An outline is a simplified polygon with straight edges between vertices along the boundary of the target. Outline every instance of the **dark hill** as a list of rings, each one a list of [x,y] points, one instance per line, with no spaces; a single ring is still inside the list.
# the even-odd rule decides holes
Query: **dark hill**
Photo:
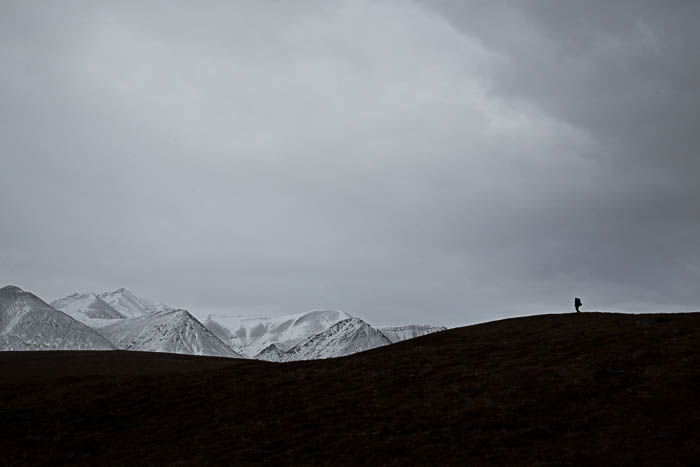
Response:
[[[587,313],[518,318],[445,331],[339,359],[279,364],[256,361],[129,352],[0,352],[0,463],[23,465],[73,463],[96,464],[347,464],[360,465],[607,464],[692,464],[700,458],[700,314],[631,315]]]

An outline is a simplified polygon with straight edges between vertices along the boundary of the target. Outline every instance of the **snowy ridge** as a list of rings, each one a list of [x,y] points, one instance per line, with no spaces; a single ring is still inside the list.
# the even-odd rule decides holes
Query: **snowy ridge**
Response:
[[[276,348],[268,347],[258,354],[256,358],[272,361],[285,361],[323,359],[344,356],[382,346],[391,344],[388,338],[381,332],[358,318],[350,318],[337,323],[320,333],[310,337],[286,351],[282,352]]]
[[[54,308],[63,312],[75,319],[91,327],[100,327],[125,318],[125,316],[119,312],[95,294],[89,293],[76,293],[67,297],[51,302],[50,305]]]
[[[113,350],[112,345],[104,338],[94,330],[64,313],[55,309],[36,296],[17,287],[9,286],[0,289],[0,350]]]
[[[99,294],[99,298],[110,305],[113,308],[127,318],[131,318],[143,316],[148,314],[174,310],[175,309],[162,303],[154,303],[149,300],[137,296],[127,289],[121,288],[111,292],[106,292]]]
[[[188,312],[184,310],[172,310],[121,321],[101,328],[99,332],[119,349],[142,351],[229,357],[241,357],[199,322]]]
[[[280,351],[285,351],[297,344],[316,334],[324,331],[334,324],[352,317],[341,311],[335,310],[318,310],[307,312],[287,315],[276,317],[248,317],[221,315],[209,315],[204,324],[215,334],[230,345],[234,350],[244,355],[253,357],[274,343]]]
[[[426,325],[406,325],[404,326],[382,327],[377,328],[393,343],[394,343],[432,333],[447,330],[447,327]]]

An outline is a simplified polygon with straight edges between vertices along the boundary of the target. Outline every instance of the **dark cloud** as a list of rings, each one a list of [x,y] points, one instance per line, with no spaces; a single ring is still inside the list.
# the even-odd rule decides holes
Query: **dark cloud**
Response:
[[[203,314],[211,310],[262,313],[334,306],[377,323],[430,322],[457,324],[509,315],[569,309],[572,295],[584,296],[584,305],[601,309],[696,309],[700,223],[698,88],[700,64],[695,52],[699,8],[691,2],[662,6],[655,2],[589,2],[574,4],[543,2],[350,2],[205,2],[67,2],[59,5],[10,2],[0,7],[0,134],[3,144],[0,178],[0,281],[16,283],[49,299],[79,290],[126,288]]]
[[[605,296],[612,301],[696,306],[697,298],[692,285],[697,281],[698,247],[693,239],[700,231],[700,191],[694,179],[700,171],[700,160],[695,153],[700,145],[700,123],[696,111],[700,96],[700,58],[692,51],[700,36],[695,25],[700,18],[700,9],[692,2],[679,2],[672,6],[649,2],[599,2],[573,3],[521,2],[514,6],[509,2],[489,2],[488,6],[446,1],[429,4],[460,30],[502,57],[503,66],[490,76],[492,94],[525,101],[548,115],[583,131],[595,144],[584,155],[597,167],[584,187],[571,183],[566,190],[548,194],[560,224],[545,227],[534,218],[530,228],[553,239],[559,251],[546,261],[551,272],[572,273],[579,283],[601,282],[595,289],[609,289]],[[571,180],[582,175],[574,171],[568,175]]]

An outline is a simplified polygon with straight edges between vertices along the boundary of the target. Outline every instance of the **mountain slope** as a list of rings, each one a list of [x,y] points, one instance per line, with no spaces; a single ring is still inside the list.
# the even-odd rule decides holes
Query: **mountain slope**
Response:
[[[273,317],[248,317],[221,315],[210,315],[204,323],[206,327],[227,343],[236,351],[251,358],[274,343],[278,349],[284,351],[312,336],[325,330],[340,321],[350,318],[346,313],[336,310],[318,310],[309,312]]]
[[[117,311],[127,318],[131,318],[143,316],[148,314],[166,311],[173,311],[173,307],[160,303],[155,303],[147,299],[137,296],[130,291],[124,288],[120,288],[112,292],[106,292],[99,294],[99,297]]]
[[[0,451],[9,462],[25,465],[218,465],[409,465],[696,465],[700,455],[699,431],[700,423],[700,313],[644,315],[569,313],[526,317],[451,329],[338,359],[274,364],[262,361],[134,352],[0,352],[0,400],[4,401],[0,415]]]
[[[109,350],[113,348],[109,342],[91,328],[77,321],[66,314],[56,310],[36,296],[17,287],[8,286],[0,289],[0,350]]]
[[[393,343],[394,343],[432,333],[446,330],[448,328],[444,327],[425,325],[407,325],[403,326],[379,327],[378,329]]]
[[[95,294],[89,293],[76,293],[69,296],[54,301],[50,303],[52,307],[65,313],[77,320],[91,327],[100,327],[112,323],[116,320],[125,319],[125,316],[119,312]]]
[[[119,349],[155,352],[160,352],[227,357],[241,357],[207,329],[185,310],[175,310],[167,312],[155,313],[140,317],[121,321],[101,328],[100,333]]]
[[[282,354],[282,361],[324,359],[343,356],[386,345],[392,343],[381,332],[373,328],[365,322],[357,318],[351,318],[339,322],[320,333],[313,336],[291,348]]]
[[[273,362],[282,362],[286,361],[285,351],[280,350],[275,344],[271,344],[253,357],[256,359]]]

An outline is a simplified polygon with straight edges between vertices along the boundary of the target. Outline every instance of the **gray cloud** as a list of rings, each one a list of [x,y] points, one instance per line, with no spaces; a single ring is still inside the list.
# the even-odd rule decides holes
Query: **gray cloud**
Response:
[[[0,17],[0,134],[3,154],[0,175],[0,282],[20,285],[50,299],[79,290],[126,288],[203,314],[211,310],[258,313],[292,312],[317,307],[337,307],[375,323],[430,322],[459,324],[509,315],[569,309],[572,295],[582,295],[586,306],[602,309],[696,309],[700,223],[698,96],[700,65],[696,54],[698,9],[690,2],[672,7],[640,2],[544,6],[543,2],[322,2],[132,2],[4,3]]]

